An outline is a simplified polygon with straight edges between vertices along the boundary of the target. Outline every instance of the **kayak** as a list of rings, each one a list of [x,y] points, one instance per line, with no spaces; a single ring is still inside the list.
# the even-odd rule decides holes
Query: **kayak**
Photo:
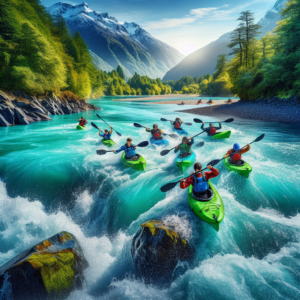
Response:
[[[175,158],[175,163],[178,168],[183,172],[188,168],[193,165],[196,159],[196,156],[194,152],[192,152],[191,155],[188,156],[183,158],[181,157],[180,156],[180,155]]]
[[[79,130],[86,130],[86,128],[87,127],[83,126],[78,125],[77,128]]]
[[[109,147],[113,146],[114,144],[115,146],[115,142],[110,139],[102,139],[103,144]]]
[[[167,145],[169,145],[169,142],[168,141],[164,139],[159,140],[155,140],[152,136],[150,139],[150,143],[151,143],[158,146]]]
[[[138,154],[141,157],[138,160],[134,161],[129,160],[125,159],[125,152],[123,152],[121,159],[125,166],[130,167],[136,170],[143,171],[146,169],[146,163],[147,165],[145,158]]]
[[[208,182],[210,187],[209,191],[211,191],[211,197],[209,201],[209,199],[201,200],[196,200],[193,196],[192,190],[194,189],[192,185],[189,186],[188,197],[188,202],[192,210],[197,216],[210,225],[217,231],[219,231],[219,226],[223,219],[225,214],[224,205],[221,197],[216,189],[212,183]]]
[[[173,128],[173,132],[174,131],[180,135],[188,135],[188,132],[187,131],[183,129],[179,129]]]
[[[226,131],[224,132],[217,133],[214,135],[209,137],[211,137],[211,139],[222,139],[229,138],[231,134],[231,131]]]
[[[244,161],[244,165],[239,165],[241,166],[231,164],[229,161],[229,157],[223,160],[225,166],[229,172],[233,171],[246,178],[248,178],[250,173],[252,172],[252,168],[250,164]]]

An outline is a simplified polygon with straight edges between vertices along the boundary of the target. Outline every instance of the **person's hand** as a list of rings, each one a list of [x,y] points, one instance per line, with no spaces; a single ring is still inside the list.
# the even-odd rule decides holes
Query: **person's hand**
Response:
[[[110,126],[111,129],[114,129],[112,128],[114,127]]]
[[[177,149],[178,147],[179,146],[174,147]]]
[[[220,121],[217,122],[220,123]]]
[[[192,137],[188,139],[190,139],[190,140],[194,138]]]
[[[227,158],[228,157],[228,153],[227,155],[226,153],[224,157]]]
[[[184,179],[182,178],[181,177],[180,182],[184,182]]]
[[[146,127],[146,130],[148,130],[148,127]]]
[[[115,150],[111,150],[114,152],[115,152]]]
[[[202,122],[202,124],[205,124],[205,122]]]
[[[136,148],[136,145],[133,145],[134,148]]]
[[[211,167],[213,166],[209,165],[206,167],[210,170],[213,168]]]

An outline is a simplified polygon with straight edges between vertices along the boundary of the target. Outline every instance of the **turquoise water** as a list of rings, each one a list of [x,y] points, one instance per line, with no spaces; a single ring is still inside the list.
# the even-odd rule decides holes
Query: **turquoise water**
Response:
[[[127,136],[132,137],[135,144],[151,138],[144,130],[133,127],[133,121],[149,127],[155,122],[166,132],[172,133],[169,124],[159,121],[161,117],[172,119],[179,115],[185,122],[192,122],[195,116],[209,122],[210,118],[175,112],[178,105],[160,105],[123,102],[114,102],[110,97],[92,103],[103,108],[103,111],[59,116],[52,116],[52,121],[0,129],[0,265],[34,244],[62,230],[70,231],[79,239],[90,265],[86,272],[86,278],[83,290],[73,292],[68,299],[283,299],[300,299],[300,189],[299,176],[300,126],[287,124],[240,120],[224,125],[224,130],[232,130],[232,138],[213,142],[201,134],[196,140],[206,142],[203,148],[194,148],[198,161],[205,164],[214,159],[219,158],[236,142],[244,145],[253,140],[262,133],[266,133],[265,139],[253,145],[251,151],[243,156],[252,166],[254,171],[248,179],[227,171],[222,163],[216,167],[220,170],[220,176],[212,181],[222,197],[225,205],[225,216],[218,233],[192,213],[187,202],[187,191],[176,188],[164,195],[159,188],[165,183],[179,179],[182,175],[174,164],[175,154],[171,153],[163,158],[159,154],[162,148],[154,149],[150,147],[139,149],[148,162],[146,172],[140,173],[124,167],[119,156],[111,153],[98,157],[95,149],[106,149],[100,142],[97,130],[89,125],[86,131],[75,130],[78,117],[84,116],[89,122],[93,121],[102,129],[107,128],[95,114],[100,114],[121,133],[122,137],[113,134],[112,138],[120,145],[124,144]],[[145,284],[135,277],[130,255],[131,242],[141,223],[151,219],[162,219],[173,225],[196,248],[196,258],[193,266],[168,287],[162,288]],[[191,136],[199,132],[199,125],[194,123],[192,127],[184,126]],[[180,141],[169,139],[170,147],[177,145]],[[192,173],[190,168],[185,175]]]

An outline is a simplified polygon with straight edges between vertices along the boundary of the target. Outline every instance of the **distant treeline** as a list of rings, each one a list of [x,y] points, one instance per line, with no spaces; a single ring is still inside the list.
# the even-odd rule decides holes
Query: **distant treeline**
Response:
[[[214,75],[217,81],[223,78],[223,83],[235,94],[245,100],[277,96],[283,98],[287,98],[294,95],[300,95],[300,40],[299,36],[300,4],[300,0],[292,0],[287,2],[281,13],[283,18],[273,32],[269,32],[261,38],[257,39],[259,34],[260,26],[255,24],[253,14],[249,11],[242,12],[238,20],[240,22],[238,26],[231,35],[231,42],[228,46],[232,49],[231,54],[235,56],[228,62],[224,54],[219,56],[216,73]]]

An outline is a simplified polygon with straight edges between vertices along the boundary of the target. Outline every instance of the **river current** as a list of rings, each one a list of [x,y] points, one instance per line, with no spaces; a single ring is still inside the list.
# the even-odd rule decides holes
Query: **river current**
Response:
[[[137,172],[122,165],[120,154],[108,153],[102,156],[96,154],[96,149],[107,149],[100,141],[97,130],[90,125],[91,120],[102,129],[108,128],[95,114],[98,113],[121,133],[122,138],[113,133],[112,138],[121,146],[129,135],[135,144],[150,138],[143,128],[134,128],[134,121],[150,128],[154,122],[167,133],[172,133],[169,122],[161,122],[159,118],[175,119],[178,115],[183,121],[192,122],[195,117],[208,121],[218,119],[176,112],[182,106],[146,104],[139,102],[116,102],[110,97],[90,101],[104,110],[51,117],[53,121],[33,123],[27,126],[17,126],[0,129],[0,266],[34,244],[63,230],[73,233],[79,241],[90,266],[86,269],[83,289],[72,292],[68,299],[253,299],[300,299],[300,174],[299,170],[300,136],[300,125],[236,119],[233,123],[224,124],[222,129],[233,131],[230,139],[213,141],[203,135],[196,138],[196,143],[203,140],[206,144],[201,148],[193,147],[198,161],[205,165],[211,160],[220,158],[236,142],[243,146],[265,132],[265,137],[261,142],[252,144],[251,151],[242,157],[253,166],[253,171],[248,179],[227,171],[222,162],[217,167],[221,175],[212,180],[223,200],[225,207],[225,217],[218,232],[193,214],[187,202],[187,190],[181,190],[178,186],[166,194],[159,190],[163,184],[180,179],[182,175],[173,162],[176,156],[173,152],[163,158],[159,154],[162,148],[143,147],[138,150],[147,160],[146,172]],[[152,219],[161,219],[174,226],[196,249],[194,264],[183,275],[179,276],[168,286],[162,287],[147,284],[135,277],[130,251],[132,239],[142,223]],[[76,131],[77,118],[85,116],[89,123],[86,131]],[[201,131],[198,123],[191,126],[183,126],[189,133],[189,137]],[[171,147],[176,146],[180,140],[168,139]],[[191,168],[185,172],[185,177],[192,172]]]

